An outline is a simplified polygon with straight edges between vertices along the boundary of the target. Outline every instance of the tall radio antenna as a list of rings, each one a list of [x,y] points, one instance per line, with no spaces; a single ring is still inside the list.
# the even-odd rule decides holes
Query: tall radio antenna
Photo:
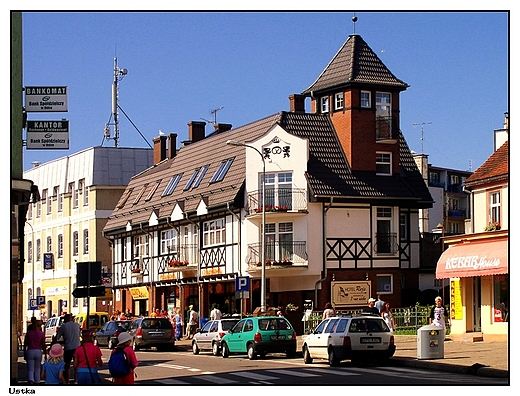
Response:
[[[217,123],[217,112],[223,109],[223,106],[220,107],[211,111],[211,113],[213,116],[213,121],[210,121],[203,118],[201,118],[202,120],[212,124],[216,129]]]
[[[424,154],[424,125],[431,124],[433,123],[431,122],[423,122],[421,123],[414,123],[412,124],[414,127],[421,126],[421,154]]]
[[[119,117],[118,108],[119,110],[118,101],[118,85],[121,80],[128,74],[128,70],[123,68],[119,68],[117,62],[117,57],[114,57],[114,78],[112,86],[112,108],[111,119],[113,116],[113,123],[108,122],[105,126],[104,131],[104,135],[105,139],[110,140],[110,139],[114,140],[114,147],[118,147],[119,135]],[[114,129],[114,134],[112,138],[111,135],[110,125],[113,125]]]

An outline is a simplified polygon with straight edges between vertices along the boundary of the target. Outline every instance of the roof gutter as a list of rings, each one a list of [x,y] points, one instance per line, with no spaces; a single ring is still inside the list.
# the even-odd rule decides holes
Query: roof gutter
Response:
[[[316,281],[315,286],[315,298],[314,307],[316,308],[318,305],[318,285],[321,285],[327,278],[326,254],[326,216],[328,211],[333,204],[334,197],[330,197],[330,202],[327,206],[323,206],[323,219],[322,223],[323,231],[322,229],[323,241],[323,273],[323,277]]]

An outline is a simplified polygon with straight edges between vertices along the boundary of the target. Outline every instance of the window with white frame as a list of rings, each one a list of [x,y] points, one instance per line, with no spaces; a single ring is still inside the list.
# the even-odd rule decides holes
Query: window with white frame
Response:
[[[73,234],[72,249],[73,247],[73,256],[77,256],[79,253],[79,236],[77,231],[74,231]]]
[[[203,227],[203,235],[204,247],[206,247],[224,244],[226,240],[225,235],[226,228],[225,230],[226,223],[225,218],[218,219],[204,222]]]
[[[360,103],[362,108],[370,108],[371,106],[371,92],[369,91],[361,91]]]
[[[493,192],[489,194],[489,222],[495,224],[500,224],[501,218],[500,211],[501,213],[501,201],[500,192]]]
[[[377,294],[392,294],[393,292],[393,275],[391,274],[378,274],[376,277],[376,282]]]
[[[83,232],[83,254],[88,254],[89,252],[89,231],[88,229],[84,229]]]
[[[45,200],[46,208],[46,213],[47,215],[51,214],[52,210],[52,198],[48,190],[46,189],[42,191],[44,196],[41,198]]]
[[[63,256],[63,234],[59,234],[58,237],[58,258],[62,258]]]
[[[49,235],[46,239],[46,248],[47,250],[45,251],[49,253],[52,252],[52,237],[50,236]]]
[[[134,257],[148,257],[149,255],[149,235],[138,235],[133,238],[134,244]]]
[[[408,217],[406,213],[401,213],[399,219],[400,219],[399,230],[399,236],[400,240],[406,240],[408,237]]]
[[[377,254],[393,254],[395,251],[395,236],[392,232],[392,207],[376,207],[376,238],[375,249]]]
[[[320,98],[320,106],[321,112],[322,114],[330,112],[329,111],[329,96],[325,96]]]
[[[33,262],[33,246],[32,241],[28,241],[28,262],[31,263]]]
[[[88,206],[89,204],[89,187],[85,185],[84,188],[83,200],[83,204],[84,206]]]
[[[42,201],[41,199],[37,201],[36,206],[36,217],[39,218],[41,217],[41,211]]]
[[[342,92],[338,92],[340,93],[336,93],[334,97],[335,97],[335,110],[339,110],[344,108],[344,93]]]
[[[37,239],[36,244],[36,261],[40,261],[41,259],[41,251],[42,249],[41,244],[41,240],[39,239]]]
[[[33,204],[31,203],[28,204],[28,209],[27,214],[26,216],[28,220],[32,219],[33,208]]]
[[[377,152],[376,155],[376,174],[381,175],[391,175],[391,163],[392,157],[391,153],[387,152]]]
[[[125,237],[122,237],[120,241],[120,248],[121,246],[120,253],[120,258],[122,262],[126,261],[130,258],[128,252],[129,251],[128,246],[129,238]]]
[[[266,260],[277,261],[275,262],[293,261],[294,246],[293,241],[293,222],[281,222],[279,223],[267,223],[265,226],[265,241]]]
[[[160,254],[167,254],[177,252],[178,242],[178,234],[176,229],[167,229],[169,230],[164,230],[160,232]]]
[[[263,180],[263,174],[260,175],[260,187],[265,179],[265,199],[266,211],[269,211],[275,209],[284,210],[288,210],[292,209],[292,172],[281,172],[279,173],[266,173]],[[263,202],[262,195],[262,191],[259,192],[259,206]]]

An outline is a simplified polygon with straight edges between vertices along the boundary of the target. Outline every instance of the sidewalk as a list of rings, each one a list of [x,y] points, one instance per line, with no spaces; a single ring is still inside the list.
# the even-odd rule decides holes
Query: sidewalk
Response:
[[[507,342],[495,341],[487,341],[471,342],[446,340],[444,344],[444,359],[417,359],[417,336],[403,336],[395,335],[396,354],[389,360],[389,365],[400,366],[468,374],[489,377],[509,378],[509,347]],[[23,359],[23,355],[20,351],[18,361],[18,385],[25,385],[27,381],[26,363]],[[175,343],[177,351],[191,351],[191,340],[184,339]],[[301,351],[301,347],[304,336],[298,336],[298,351]],[[101,375],[103,383],[111,383],[105,375]]]

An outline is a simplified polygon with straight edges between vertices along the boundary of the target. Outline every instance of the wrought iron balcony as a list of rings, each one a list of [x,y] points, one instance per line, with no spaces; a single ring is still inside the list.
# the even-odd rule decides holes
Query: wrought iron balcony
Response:
[[[306,250],[306,241],[294,241],[290,242],[278,241],[272,241],[265,244],[265,254],[266,266],[272,267],[275,266],[306,266],[308,263],[308,256]],[[261,267],[261,243],[248,244],[248,253],[246,259],[248,266],[252,268],[257,267]]]
[[[276,189],[270,188],[265,188],[265,209],[266,213],[301,212],[301,211],[305,212],[307,209],[307,198],[305,189],[300,189],[280,188]],[[262,213],[262,190],[258,190],[248,193],[248,200],[246,210],[250,215]]]
[[[188,244],[175,247],[167,254],[163,254],[157,257],[158,269],[158,273],[172,272],[176,272],[184,270],[190,270],[197,269],[199,258],[198,245],[191,244]]]

